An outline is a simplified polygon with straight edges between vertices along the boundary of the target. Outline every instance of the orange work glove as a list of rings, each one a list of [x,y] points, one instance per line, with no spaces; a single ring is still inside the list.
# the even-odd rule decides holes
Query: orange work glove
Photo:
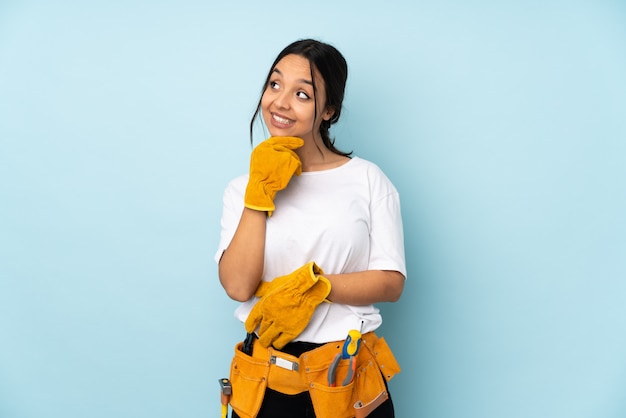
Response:
[[[254,306],[245,323],[246,331],[251,333],[259,326],[259,343],[266,348],[272,345],[279,350],[295,338],[305,329],[318,305],[323,302],[330,292],[332,284],[324,277],[320,275],[324,273],[314,262],[310,262],[288,275],[279,277],[266,284],[261,284],[257,293],[261,298]]]
[[[251,209],[261,211],[267,211],[270,217],[275,208],[274,199],[277,192],[286,188],[293,175],[300,175],[302,167],[300,159],[293,150],[302,146],[304,142],[301,138],[293,137],[271,137],[255,147],[251,154],[249,179],[244,199],[245,206]]]

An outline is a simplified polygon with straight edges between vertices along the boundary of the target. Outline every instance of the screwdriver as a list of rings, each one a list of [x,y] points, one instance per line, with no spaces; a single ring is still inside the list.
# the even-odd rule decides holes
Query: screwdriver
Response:
[[[363,326],[363,320],[361,323],[361,330],[350,330],[342,348],[342,352],[337,354],[329,366],[328,375],[328,383],[330,387],[336,387],[335,378],[339,361],[343,359],[350,359],[348,373],[341,385],[345,386],[351,382],[355,372],[356,364],[355,356],[356,356],[360,347],[361,339],[361,333]]]
[[[356,368],[356,361],[355,357],[358,353],[360,347],[362,335],[363,320],[359,331],[355,330],[350,330],[344,344],[342,354],[342,358],[346,359],[350,358],[348,374],[342,383],[343,386],[347,386],[352,380],[354,376]]]
[[[343,359],[347,359],[356,355],[360,347],[361,339],[361,333],[363,325],[363,321],[361,321],[361,330],[356,330],[354,329],[350,330],[343,346],[342,357]]]

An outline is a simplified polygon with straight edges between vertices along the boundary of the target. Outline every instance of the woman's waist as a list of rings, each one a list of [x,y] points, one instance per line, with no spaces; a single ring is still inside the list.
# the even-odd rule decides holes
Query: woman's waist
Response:
[[[382,318],[378,309],[374,305],[362,306],[354,306],[332,303],[322,303],[316,310],[307,326],[291,343],[316,344],[322,344],[345,339],[349,331],[353,329],[359,330],[363,333],[371,332],[377,330],[382,323]],[[256,299],[241,304],[235,311],[235,317],[244,323],[256,301]]]

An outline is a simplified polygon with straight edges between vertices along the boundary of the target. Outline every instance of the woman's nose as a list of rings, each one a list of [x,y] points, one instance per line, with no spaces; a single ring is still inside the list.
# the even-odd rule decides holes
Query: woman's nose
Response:
[[[289,108],[290,104],[290,101],[288,96],[289,95],[284,92],[279,92],[275,98],[274,102],[277,106],[277,107],[285,109]]]

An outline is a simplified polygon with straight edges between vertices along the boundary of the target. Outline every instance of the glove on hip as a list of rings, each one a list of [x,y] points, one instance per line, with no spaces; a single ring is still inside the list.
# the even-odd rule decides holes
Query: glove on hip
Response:
[[[304,142],[301,138],[293,137],[271,137],[261,143],[253,150],[251,155],[249,179],[245,194],[244,201],[245,206],[251,209],[261,211],[267,211],[270,217],[275,208],[273,200],[277,192],[286,188],[293,175],[300,175],[302,167],[300,159],[293,150],[302,146]]]
[[[259,343],[266,348],[272,345],[279,350],[296,337],[305,329],[318,305],[323,302],[330,292],[332,284],[324,277],[315,275],[324,273],[314,262],[310,262],[288,275],[279,277],[267,284],[261,285],[256,295],[262,297],[254,306],[245,323],[246,332],[252,332],[259,326]]]

